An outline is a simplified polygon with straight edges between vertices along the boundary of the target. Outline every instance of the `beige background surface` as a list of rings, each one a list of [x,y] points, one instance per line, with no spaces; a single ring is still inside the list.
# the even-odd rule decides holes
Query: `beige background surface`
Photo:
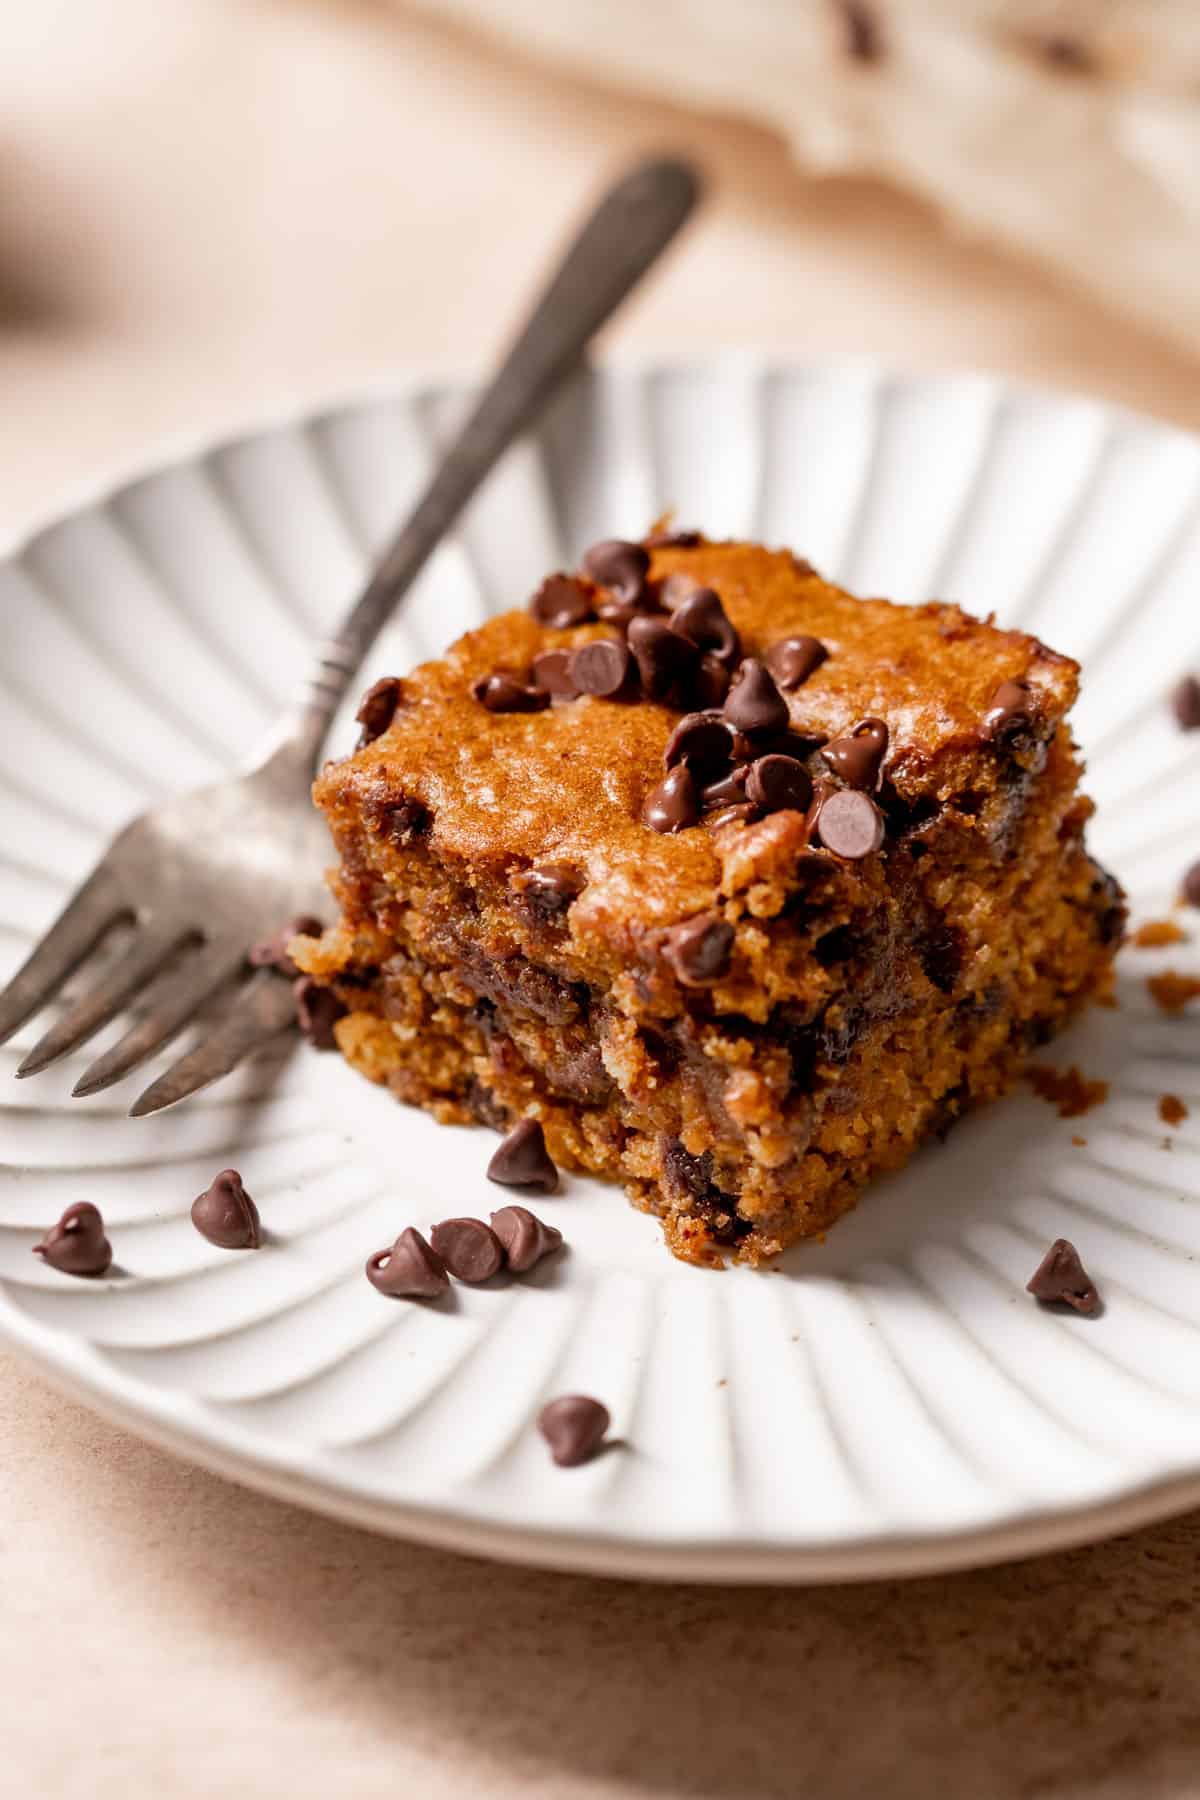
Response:
[[[692,1796],[1077,1796],[1097,1800],[1200,1795],[1200,1520],[1192,1518],[1099,1549],[954,1579],[804,1593],[655,1588],[512,1571],[370,1538],[243,1492],[163,1457],[62,1400],[19,1361],[0,1357],[0,1792],[86,1800],[149,1795]],[[704,219],[613,333],[621,346],[672,348],[753,342],[805,352],[863,348],[909,363],[972,363],[1091,389],[1200,427],[1200,368],[984,247],[945,242],[923,209],[865,184],[818,187],[794,172],[772,141],[736,121],[707,122],[581,84],[565,87],[367,1],[0,0],[0,531],[46,513],[75,486],[165,443],[339,391],[409,363],[479,366],[494,349],[562,227],[610,169],[646,145],[690,146],[711,168],[715,195]]]

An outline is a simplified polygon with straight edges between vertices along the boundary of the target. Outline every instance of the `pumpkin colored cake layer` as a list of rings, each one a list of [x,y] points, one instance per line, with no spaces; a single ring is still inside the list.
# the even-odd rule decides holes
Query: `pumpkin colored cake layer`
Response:
[[[1086,852],[1079,762],[1064,719],[1077,693],[1078,666],[1030,637],[976,620],[953,605],[903,607],[845,594],[789,553],[684,534],[594,546],[579,574],[551,576],[526,609],[498,616],[408,677],[377,683],[363,703],[361,747],[323,770],[314,787],[341,858],[333,883],[342,919],[320,939],[296,939],[294,960],[342,1001],[336,1042],[361,1073],[446,1122],[539,1119],[556,1162],[611,1177],[662,1220],[670,1248],[690,1260],[761,1259],[832,1224],[875,1173],[896,1167],[968,1106],[1004,1092],[1028,1058],[1105,977],[1125,923],[1121,893]]]

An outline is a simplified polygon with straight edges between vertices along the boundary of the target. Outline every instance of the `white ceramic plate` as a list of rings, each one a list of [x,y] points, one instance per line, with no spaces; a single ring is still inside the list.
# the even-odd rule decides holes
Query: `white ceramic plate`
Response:
[[[559,1565],[644,1575],[799,1580],[932,1570],[1079,1541],[1200,1501],[1200,1113],[1170,1134],[1156,1116],[1165,1090],[1200,1108],[1200,1018],[1166,1019],[1149,1001],[1143,977],[1160,965],[1198,966],[1190,945],[1122,955],[1121,1010],[1093,1012],[1052,1054],[1113,1082],[1109,1104],[1078,1122],[1025,1095],[991,1108],[872,1191],[824,1244],[791,1252],[779,1273],[705,1272],[678,1265],[617,1190],[573,1177],[545,1210],[565,1230],[571,1253],[519,1285],[457,1290],[448,1310],[386,1303],[363,1280],[363,1260],[406,1224],[490,1209],[486,1134],[439,1128],[322,1056],[256,1065],[177,1112],[139,1123],[124,1116],[143,1076],[91,1102],[67,1098],[83,1059],[18,1086],[10,1074],[35,1028],[0,1053],[0,1326],[76,1392],[146,1435],[242,1480],[383,1529],[470,1550]],[[638,532],[668,504],[683,522],[792,545],[851,588],[908,600],[942,596],[1033,630],[1086,662],[1078,719],[1099,811],[1093,845],[1130,887],[1138,918],[1163,914],[1200,842],[1200,740],[1173,727],[1162,693],[1200,654],[1200,442],[1079,399],[1030,394],[981,377],[896,377],[872,368],[735,360],[602,373],[582,379],[537,440],[512,455],[434,562],[363,677],[409,666],[494,609],[522,602],[541,575],[596,537]],[[0,954],[7,974],[120,823],[162,795],[228,770],[257,743],[419,482],[461,391],[420,385],[208,449],[111,491],[24,542],[0,568]],[[578,1388],[603,1397],[625,1446],[576,1471],[554,1471],[531,1422],[545,1397]],[[227,1163],[239,1165],[272,1236],[256,1256],[212,1250],[189,1226],[190,1200]],[[86,1284],[46,1269],[29,1252],[44,1226],[81,1197],[101,1204],[120,1273]],[[1048,1240],[1076,1240],[1109,1301],[1096,1322],[1040,1312],[1023,1289]]]

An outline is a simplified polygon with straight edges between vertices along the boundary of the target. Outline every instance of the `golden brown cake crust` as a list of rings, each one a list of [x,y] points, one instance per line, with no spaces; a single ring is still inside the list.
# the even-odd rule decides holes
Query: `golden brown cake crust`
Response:
[[[424,805],[432,817],[429,854],[492,871],[550,859],[576,861],[587,874],[586,912],[598,918],[666,922],[698,913],[721,890],[729,858],[738,856],[741,835],[696,830],[660,837],[641,823],[642,802],[661,776],[663,750],[680,713],[662,704],[613,702],[588,696],[536,713],[491,714],[471,696],[472,681],[501,667],[523,674],[542,650],[616,635],[603,623],[552,631],[523,611],[511,611],[459,639],[443,659],[423,665],[403,680],[401,701],[388,731],[349,761],[330,766],[316,781],[316,801],[333,815],[402,798]],[[717,590],[749,656],[761,656],[774,642],[799,632],[823,641],[830,657],[787,701],[794,729],[832,738],[866,715],[881,715],[891,728],[888,780],[903,798],[943,797],[990,778],[993,759],[981,756],[980,727],[995,689],[1004,680],[1024,680],[1034,689],[1049,737],[1077,695],[1078,666],[1022,632],[997,630],[952,606],[899,607],[882,600],[858,600],[824,581],[790,553],[739,543],[702,544],[694,549],[658,549],[651,559],[652,582],[679,571]]]

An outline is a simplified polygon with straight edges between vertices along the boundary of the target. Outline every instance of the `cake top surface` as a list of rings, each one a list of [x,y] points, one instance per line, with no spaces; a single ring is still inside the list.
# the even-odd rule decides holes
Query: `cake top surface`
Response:
[[[622,637],[616,624],[594,621],[557,628],[522,608],[495,617],[399,683],[390,724],[349,758],[325,766],[314,792],[336,827],[366,810],[416,806],[426,822],[428,854],[494,875],[546,862],[573,864],[586,878],[589,908],[652,920],[684,917],[712,903],[761,846],[768,856],[802,854],[813,835],[799,810],[774,811],[763,817],[712,818],[683,830],[658,832],[642,820],[647,798],[664,777],[664,753],[684,709],[642,697],[610,699],[587,693],[528,711],[491,711],[472,690],[499,670],[527,684],[536,655]],[[652,548],[644,590],[668,608],[697,584],[715,590],[738,635],[742,657],[766,659],[771,648],[792,635],[818,639],[827,655],[799,684],[784,694],[792,733],[811,741],[810,769],[821,782],[819,740],[838,740],[866,717],[885,721],[887,749],[876,785],[882,805],[938,805],[963,792],[986,793],[1012,777],[1012,755],[1000,753],[985,724],[1005,683],[1023,683],[1041,743],[1050,738],[1076,696],[1078,667],[1025,633],[1001,630],[950,605],[900,606],[880,599],[860,600],[827,583],[788,551],[701,540]]]

